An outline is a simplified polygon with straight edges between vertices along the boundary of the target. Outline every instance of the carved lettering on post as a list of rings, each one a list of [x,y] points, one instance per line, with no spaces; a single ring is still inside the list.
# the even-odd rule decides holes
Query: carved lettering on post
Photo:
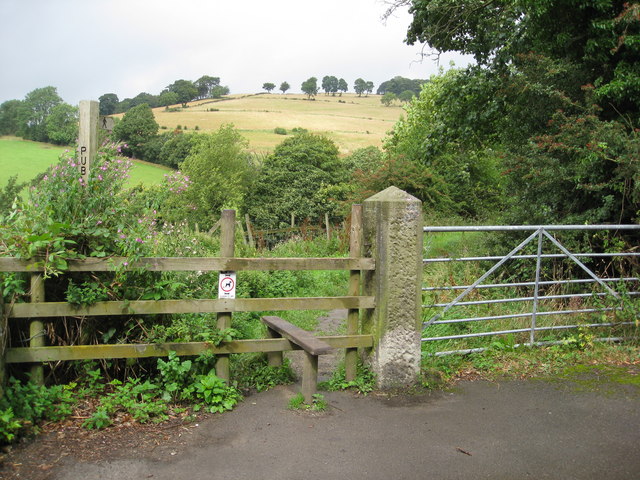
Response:
[[[98,123],[99,101],[81,100],[79,106],[79,126],[78,149],[79,170],[85,185],[89,176],[90,167],[96,155],[97,149],[97,133]]]

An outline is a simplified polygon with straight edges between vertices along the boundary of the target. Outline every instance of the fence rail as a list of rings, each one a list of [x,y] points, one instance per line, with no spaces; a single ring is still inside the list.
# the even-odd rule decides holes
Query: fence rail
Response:
[[[449,232],[533,232],[507,255],[424,258],[423,263],[427,269],[432,265],[467,262],[497,262],[473,283],[461,285],[435,285],[423,286],[422,293],[430,297],[430,301],[423,304],[423,313],[431,312],[423,324],[424,334],[423,343],[436,342],[445,342],[455,350],[443,350],[432,352],[436,355],[482,351],[487,347],[458,348],[465,345],[454,342],[511,334],[528,334],[529,341],[520,344],[539,344],[535,338],[536,332],[551,332],[582,328],[623,327],[637,325],[637,318],[632,321],[610,321],[558,324],[558,318],[566,315],[619,314],[625,310],[620,294],[611,286],[621,286],[627,300],[631,303],[640,293],[629,287],[637,286],[639,278],[635,276],[620,276],[609,278],[600,278],[583,263],[584,258],[607,258],[630,261],[638,257],[640,253],[632,251],[572,253],[548,232],[577,231],[598,231],[635,232],[640,231],[640,225],[538,225],[532,226],[431,226],[423,228],[426,234]],[[535,260],[535,276],[533,280],[521,278],[502,283],[498,282],[483,283],[499,273],[499,268],[510,260]],[[542,279],[542,260],[568,259],[586,274],[586,278],[557,279]],[[562,287],[595,287],[602,291],[595,291],[562,293],[555,291],[544,295],[541,289],[548,288],[558,289]],[[484,307],[484,314],[463,315],[451,313],[457,308],[461,310]],[[560,253],[543,253],[542,246],[545,239]],[[537,254],[519,254],[529,244],[535,245],[537,239]],[[532,289],[531,295],[511,295],[506,292],[526,288]],[[493,314],[487,310],[501,306],[512,310],[504,314]],[[462,291],[452,300],[439,300],[438,295]],[[516,305],[531,303],[529,311],[523,312]],[[604,305],[606,298],[613,298],[612,305]],[[553,324],[537,325],[546,318]],[[476,298],[465,301],[465,297],[473,293]],[[512,326],[505,328],[505,321],[512,321]],[[529,320],[525,329],[521,320]],[[481,297],[485,293],[489,294],[490,298]],[[460,327],[468,331],[460,333]],[[425,276],[429,278],[428,269]],[[494,324],[493,330],[489,325]]]
[[[45,283],[43,279],[43,259],[0,258],[0,271],[31,273],[30,303],[0,304],[0,318],[4,324],[9,320],[19,323],[24,318],[29,324],[29,347],[10,347],[0,351],[0,362],[13,363],[32,363],[32,379],[39,384],[43,381],[42,362],[115,358],[136,358],[166,356],[172,350],[179,355],[196,355],[206,351],[218,355],[217,373],[221,378],[229,379],[228,355],[237,353],[272,352],[299,349],[295,344],[285,339],[267,338],[229,341],[216,346],[208,342],[142,344],[114,344],[55,346],[44,346],[44,324],[65,317],[87,317],[195,313],[218,313],[218,328],[224,329],[232,326],[231,316],[232,312],[261,312],[270,311],[347,309],[349,313],[348,334],[335,337],[319,337],[333,347],[347,349],[347,369],[355,376],[355,358],[351,353],[358,348],[373,346],[373,336],[358,334],[358,311],[375,307],[375,297],[360,295],[360,271],[375,271],[375,259],[361,257],[362,214],[360,206],[354,206],[353,216],[359,224],[352,225],[351,258],[241,258],[233,256],[235,213],[229,210],[224,211],[221,221],[221,256],[216,258],[186,257],[164,257],[140,258],[133,261],[123,257],[77,259],[68,261],[68,272],[104,272],[141,269],[152,272],[270,271],[287,270],[342,270],[350,272],[350,283],[344,286],[349,295],[333,297],[225,298],[104,301],[88,305],[76,305],[65,302],[45,302]],[[0,326],[0,339],[3,346],[7,336],[7,329]]]

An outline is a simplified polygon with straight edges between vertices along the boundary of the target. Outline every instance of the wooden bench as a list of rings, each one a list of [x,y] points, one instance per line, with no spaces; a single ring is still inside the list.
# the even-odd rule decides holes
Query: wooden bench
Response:
[[[302,387],[302,393],[307,403],[311,402],[317,390],[318,364],[318,356],[329,353],[333,348],[327,343],[317,338],[310,333],[296,326],[277,316],[264,316],[260,318],[267,327],[268,336],[271,338],[277,338],[284,337],[301,348],[305,353],[305,358],[303,370]],[[282,352],[268,353],[269,365],[274,366],[282,365]]]

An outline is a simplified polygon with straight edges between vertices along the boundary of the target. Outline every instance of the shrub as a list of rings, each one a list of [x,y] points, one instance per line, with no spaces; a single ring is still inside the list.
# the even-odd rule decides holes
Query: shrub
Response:
[[[287,135],[287,130],[281,127],[277,127],[274,129],[274,133],[280,135]]]

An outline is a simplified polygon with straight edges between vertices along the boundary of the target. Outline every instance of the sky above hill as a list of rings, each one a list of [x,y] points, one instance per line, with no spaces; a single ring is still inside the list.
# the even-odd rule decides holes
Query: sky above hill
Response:
[[[75,104],[82,99],[96,99],[104,93],[116,93],[121,100],[144,92],[156,94],[178,79],[196,80],[203,75],[217,76],[234,93],[254,93],[262,91],[263,82],[271,82],[278,86],[285,80],[292,86],[290,92],[300,92],[300,83],[312,76],[317,77],[320,85],[322,77],[328,75],[345,78],[352,93],[355,79],[360,77],[377,85],[397,75],[412,78],[427,78],[454,60],[458,67],[468,63],[460,56],[442,56],[439,62],[421,56],[422,46],[407,46],[404,41],[411,18],[406,9],[400,10],[385,22],[382,17],[388,7],[380,0],[327,0],[321,1],[295,0],[172,0],[0,0],[0,13],[3,23],[0,33],[0,102],[22,98],[33,89],[51,85],[67,103]]]

